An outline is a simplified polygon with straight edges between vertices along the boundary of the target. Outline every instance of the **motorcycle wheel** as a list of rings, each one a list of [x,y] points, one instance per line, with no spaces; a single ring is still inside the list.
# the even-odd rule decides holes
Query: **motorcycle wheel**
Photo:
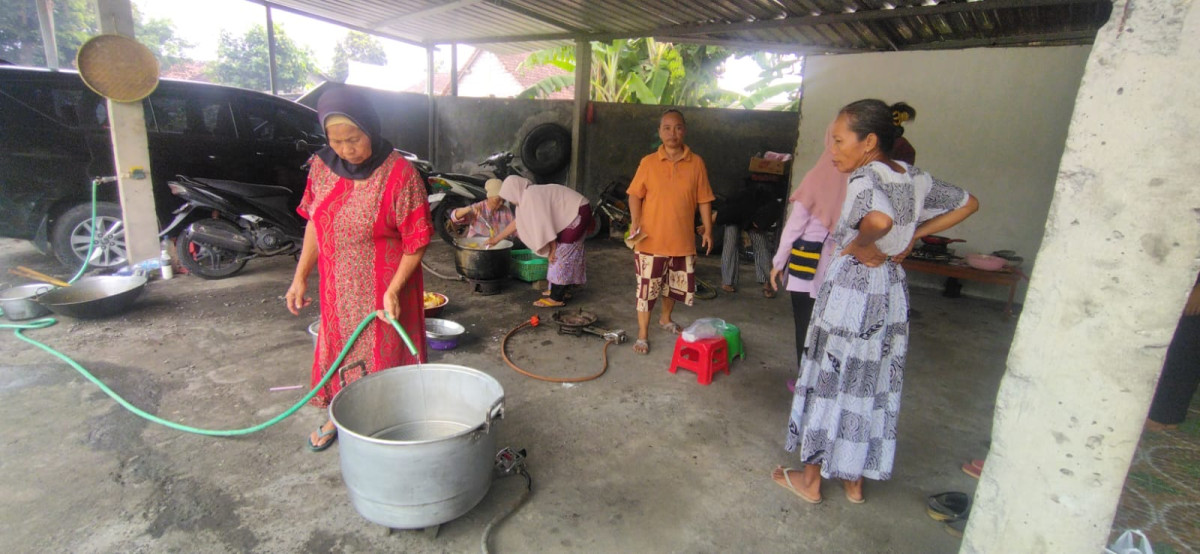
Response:
[[[177,240],[177,256],[182,266],[190,273],[209,280],[226,278],[234,275],[243,269],[247,260],[238,258],[235,252],[226,249],[198,243],[192,241],[190,230],[185,229],[179,236]],[[225,220],[208,220],[207,225],[223,227],[232,232],[237,233],[241,230]]]
[[[602,231],[609,228],[609,219],[607,215],[601,211],[596,211],[593,215],[592,224],[587,232],[585,240],[589,240],[594,238],[601,234]]]
[[[434,226],[438,234],[447,244],[454,245],[456,240],[465,236],[467,225],[460,228],[452,223],[450,214],[453,210],[470,205],[467,199],[457,196],[446,196],[437,207],[432,215]]]

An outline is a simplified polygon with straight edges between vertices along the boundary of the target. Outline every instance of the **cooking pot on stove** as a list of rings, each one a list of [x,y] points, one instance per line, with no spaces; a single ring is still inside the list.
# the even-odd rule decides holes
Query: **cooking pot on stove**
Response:
[[[503,240],[490,248],[486,247],[486,238],[472,237],[455,240],[455,264],[457,272],[470,280],[484,281],[500,279],[507,277],[513,244],[510,240]]]

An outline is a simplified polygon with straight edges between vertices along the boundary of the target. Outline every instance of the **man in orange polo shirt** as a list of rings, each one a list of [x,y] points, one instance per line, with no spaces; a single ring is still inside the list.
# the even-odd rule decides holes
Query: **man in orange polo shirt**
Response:
[[[699,207],[703,229],[702,246],[712,253],[712,219],[711,202],[715,199],[709,183],[704,161],[684,144],[686,126],[683,114],[671,108],[662,114],[658,131],[662,144],[658,151],[643,158],[627,191],[632,219],[631,229],[646,237],[635,245],[635,263],[638,281],[637,295],[638,337],[633,348],[636,354],[649,353],[648,331],[652,309],[658,298],[662,296],[662,311],[658,326],[673,334],[679,334],[683,329],[670,318],[676,300],[692,306],[695,289],[694,265],[695,247],[694,215]]]

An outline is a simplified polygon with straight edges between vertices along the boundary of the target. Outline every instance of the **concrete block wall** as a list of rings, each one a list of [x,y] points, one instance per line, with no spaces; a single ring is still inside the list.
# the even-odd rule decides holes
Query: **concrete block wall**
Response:
[[[980,198],[981,210],[961,225],[941,234],[969,241],[953,245],[958,254],[1013,249],[1025,258],[1025,271],[1032,270],[1041,241],[1076,96],[1090,48],[1086,46],[1026,48],[986,48],[950,51],[900,52],[810,57],[806,59],[802,125],[793,184],[812,166],[822,150],[825,129],[842,105],[863,98],[878,98],[888,102],[906,101],[916,108],[918,117],[907,125],[905,135],[917,150],[917,166],[944,180],[968,189]],[[1006,288],[964,281],[963,294],[999,298],[1008,297]],[[940,288],[944,278],[910,273],[910,284]],[[1024,297],[1024,284],[1017,301]]]
[[[571,126],[573,101],[454,97],[437,97],[435,101],[437,146],[434,163],[436,169],[470,174],[475,172],[478,163],[497,151],[508,150],[520,158],[520,148],[526,134],[536,126],[546,123],[556,123],[569,130]],[[544,176],[543,182],[562,183],[566,181],[566,169],[555,175]]]
[[[789,153],[794,150],[798,136],[799,114],[794,112],[757,111],[707,108],[678,108],[684,113],[687,123],[686,143],[704,159],[714,191],[718,194],[728,196],[741,187],[748,174],[749,159],[757,153],[768,150]],[[611,180],[618,179],[625,183],[632,178],[642,157],[654,151],[659,143],[657,130],[660,117],[667,106],[631,104],[593,103],[593,120],[587,124],[588,146],[585,189],[588,196],[594,196]]]
[[[435,167],[462,172],[472,172],[477,162],[494,152],[507,149],[517,153],[526,134],[536,125],[553,122],[571,129],[573,101],[438,97],[436,101],[438,142]],[[736,191],[748,174],[749,158],[765,149],[791,153],[795,147],[798,133],[799,114],[793,113],[701,108],[682,108],[688,123],[687,143],[705,159],[715,192],[727,195]],[[635,173],[639,160],[658,146],[658,119],[667,106],[629,104],[593,103],[591,122],[586,125],[587,143],[584,194],[594,198],[605,184],[616,178],[626,183]],[[564,172],[547,178],[547,182],[567,182]]]

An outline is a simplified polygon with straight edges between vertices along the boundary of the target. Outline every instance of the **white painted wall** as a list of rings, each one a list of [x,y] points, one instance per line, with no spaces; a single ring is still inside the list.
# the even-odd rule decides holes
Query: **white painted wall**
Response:
[[[1023,269],[1030,271],[1040,244],[1077,91],[1090,48],[1086,46],[1032,48],[986,48],[951,51],[901,52],[811,57],[806,59],[800,135],[793,175],[793,187],[821,154],[825,128],[844,104],[863,98],[877,98],[889,103],[906,101],[918,111],[917,119],[906,124],[905,135],[917,149],[917,165],[937,177],[967,189],[980,199],[981,210],[961,225],[942,234],[969,241],[954,245],[957,254],[1012,249],[1025,258]],[[965,282],[963,293],[1005,299],[1008,290],[998,286]],[[944,278],[910,273],[910,282],[916,286],[940,286]],[[1024,297],[1024,284],[1017,301]]]

